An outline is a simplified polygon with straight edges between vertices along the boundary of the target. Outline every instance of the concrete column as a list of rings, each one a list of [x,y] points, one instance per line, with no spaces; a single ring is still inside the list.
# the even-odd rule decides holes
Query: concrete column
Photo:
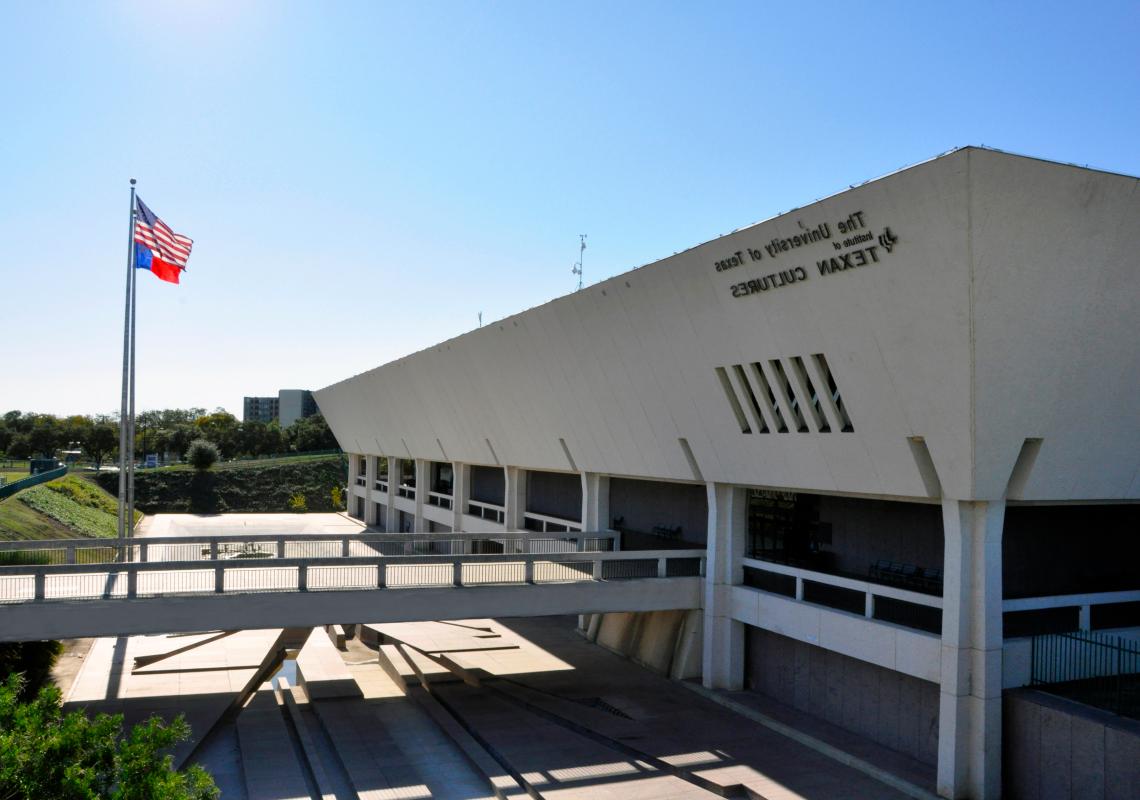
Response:
[[[348,453],[348,493],[351,497],[355,492],[356,484],[356,478],[358,474],[358,463],[359,455],[355,453]]]
[[[504,467],[506,485],[505,490],[505,527],[507,531],[518,531],[523,530],[523,518],[526,508],[526,470],[516,467]]]
[[[610,527],[609,503],[609,477],[598,473],[583,472],[581,476],[582,482],[582,510],[581,519],[584,532],[604,531]]]
[[[462,462],[452,462],[453,476],[453,531],[461,532],[463,528],[463,514],[465,513],[470,492],[469,486],[470,482],[470,467]]]
[[[427,531],[427,524],[423,515],[423,508],[426,503],[430,486],[430,461],[423,459],[415,459],[416,496],[415,503],[415,516],[414,531],[418,533]]]
[[[377,521],[375,505],[372,499],[372,492],[377,473],[376,464],[376,457],[370,455],[366,457],[365,508],[364,521],[366,525],[375,525]]]
[[[388,457],[388,492],[386,508],[386,532],[399,533],[399,515],[395,505],[395,499],[398,495],[398,489],[401,464],[400,459]]]
[[[1005,501],[969,502],[944,499],[942,503],[945,541],[941,677],[937,790],[942,797],[987,800],[1001,796],[1002,612],[1002,536]]]
[[[742,689],[744,680],[744,625],[731,617],[731,586],[742,583],[744,570],[740,559],[744,558],[747,529],[747,491],[728,484],[708,483],[707,487],[708,505],[708,534],[702,657],[702,683],[707,688]]]

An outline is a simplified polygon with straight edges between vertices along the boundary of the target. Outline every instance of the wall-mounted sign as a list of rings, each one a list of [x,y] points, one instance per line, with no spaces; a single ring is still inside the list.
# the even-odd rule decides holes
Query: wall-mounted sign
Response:
[[[826,221],[810,227],[798,220],[800,231],[793,236],[781,238],[776,237],[756,248],[747,247],[713,263],[715,270],[721,272],[767,260],[774,261],[789,253],[809,246],[830,243],[833,249],[830,253],[815,258],[815,271],[822,277],[859,267],[875,264],[894,251],[899,239],[888,226],[877,232],[868,225],[863,211],[857,211],[833,224]],[[811,273],[808,267],[797,265],[739,281],[730,286],[732,297],[742,297],[807,281]]]

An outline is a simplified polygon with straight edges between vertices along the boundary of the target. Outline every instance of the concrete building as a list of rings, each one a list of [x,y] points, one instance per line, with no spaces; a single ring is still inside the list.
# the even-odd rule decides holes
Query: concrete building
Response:
[[[278,420],[282,429],[287,428],[301,418],[311,416],[317,413],[317,406],[311,391],[296,389],[281,389],[278,395]]]
[[[1136,631],[1140,625],[1140,337],[1140,192],[1136,178],[967,147],[732,233],[322,389],[315,396],[350,462],[350,512],[387,531],[621,530],[625,547],[707,547],[701,674],[706,687],[750,688],[936,766],[938,792],[947,797],[996,798],[1002,793],[1002,691],[1029,683],[1030,634],[1074,629]]]
[[[318,410],[312,392],[308,390],[292,389],[281,389],[276,397],[245,397],[243,404],[243,421],[278,422],[281,428],[287,428],[299,419],[316,414]]]

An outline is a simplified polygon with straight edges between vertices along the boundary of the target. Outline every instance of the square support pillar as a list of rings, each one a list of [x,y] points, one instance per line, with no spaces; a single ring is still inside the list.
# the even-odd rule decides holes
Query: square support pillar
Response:
[[[415,479],[416,483],[415,502],[415,514],[414,531],[418,533],[426,532],[427,526],[423,513],[423,508],[427,500],[428,493],[430,489],[430,470],[431,462],[424,459],[415,459]]]
[[[395,499],[398,495],[401,472],[401,459],[388,456],[388,488],[386,510],[387,518],[385,528],[388,533],[399,533],[399,513],[396,508]]]
[[[609,500],[609,477],[598,473],[582,472],[581,476],[582,484],[582,510],[581,519],[583,532],[600,532],[610,529]]]
[[[519,531],[524,530],[524,515],[526,508],[526,470],[521,467],[504,467],[505,481],[505,530],[510,531]]]
[[[971,502],[944,499],[942,503],[945,544],[941,674],[937,784],[938,793],[944,797],[988,800],[1001,797],[1002,675],[1002,536],[1005,501]]]
[[[728,484],[708,483],[707,487],[708,503],[708,537],[703,631],[702,682],[706,688],[742,689],[744,681],[744,625],[731,617],[731,586],[742,583],[747,523],[747,491]]]
[[[456,532],[461,532],[463,527],[463,515],[466,510],[470,492],[470,466],[460,462],[452,462],[453,477],[452,494],[453,520],[452,529]]]
[[[373,526],[377,524],[375,503],[372,498],[373,489],[377,473],[377,457],[370,455],[366,457],[365,506],[364,523],[369,526]]]

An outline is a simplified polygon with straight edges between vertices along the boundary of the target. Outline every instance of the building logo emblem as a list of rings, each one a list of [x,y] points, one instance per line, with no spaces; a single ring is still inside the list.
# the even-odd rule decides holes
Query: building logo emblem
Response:
[[[891,253],[895,244],[897,243],[898,239],[891,231],[888,226],[878,237],[878,241],[887,253]]]

